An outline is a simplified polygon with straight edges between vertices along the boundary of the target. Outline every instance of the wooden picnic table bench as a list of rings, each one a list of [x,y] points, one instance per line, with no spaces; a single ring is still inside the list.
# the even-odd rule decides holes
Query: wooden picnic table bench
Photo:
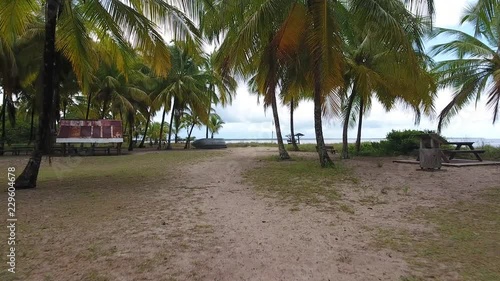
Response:
[[[325,145],[325,149],[333,154],[336,154],[336,151],[333,145]],[[316,145],[316,150],[318,150],[318,148]]]
[[[71,144],[63,143],[61,148],[58,150],[61,150],[63,155],[64,156],[65,156],[69,153],[71,155],[78,155],[82,156],[87,155],[95,155],[96,152],[103,152],[108,155],[111,155],[112,150],[116,150],[117,154],[120,155],[121,153],[121,143],[116,143],[116,145],[98,146],[94,144],[90,146],[84,146],[86,147],[80,146],[81,147]]]
[[[474,142],[466,141],[462,142],[448,142],[445,144],[456,145],[455,149],[446,149],[442,150],[447,156],[448,154],[448,160],[452,160],[456,155],[457,154],[474,154],[474,155],[478,161],[483,161],[479,154],[483,153],[486,151],[484,150],[478,150],[473,147]],[[468,149],[461,149],[462,145],[468,147]]]

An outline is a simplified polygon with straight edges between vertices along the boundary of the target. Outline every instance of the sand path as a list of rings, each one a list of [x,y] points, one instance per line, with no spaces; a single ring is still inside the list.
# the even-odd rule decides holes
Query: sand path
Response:
[[[190,179],[187,184],[189,188],[208,187],[199,191],[197,195],[200,209],[205,213],[204,220],[214,228],[213,248],[204,253],[203,261],[196,262],[200,267],[196,270],[201,280],[398,280],[408,268],[401,258],[394,257],[388,252],[375,251],[368,248],[369,238],[362,230],[359,223],[330,212],[320,212],[313,208],[303,208],[298,212],[290,212],[290,207],[258,195],[242,179],[242,172],[257,165],[260,157],[276,153],[272,148],[257,148],[242,149],[230,149],[224,156],[196,164],[189,169],[185,177]]]

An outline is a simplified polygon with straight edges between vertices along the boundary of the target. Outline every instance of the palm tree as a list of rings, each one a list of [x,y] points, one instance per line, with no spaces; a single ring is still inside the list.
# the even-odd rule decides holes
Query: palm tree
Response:
[[[53,114],[54,88],[55,58],[56,54],[55,49],[55,37],[57,18],[57,14],[61,4],[57,1],[51,0],[47,0],[45,12],[45,45],[43,53],[43,69],[42,73],[43,93],[41,108],[39,117],[38,136],[34,151],[22,174],[18,177],[15,184],[17,188],[35,188],[38,174],[41,163],[42,154],[49,154],[52,140],[52,124]],[[0,16],[5,12],[0,5]]]
[[[294,151],[299,151],[299,148],[297,144],[295,132],[294,127],[294,112],[297,107],[302,100],[308,99],[312,98],[312,93],[309,92],[305,92],[307,88],[307,82],[303,74],[303,72],[307,70],[300,68],[305,65],[302,63],[296,63],[296,64],[289,66],[285,70],[285,72],[281,81],[281,86],[282,90],[280,96],[282,103],[289,106],[290,112],[290,137]]]
[[[207,109],[210,103],[210,95],[208,94],[207,85],[208,79],[206,74],[201,71],[201,67],[196,58],[189,54],[184,45],[177,42],[170,48],[171,55],[172,69],[168,76],[162,80],[158,89],[160,91],[154,102],[161,101],[164,108],[163,117],[170,106],[170,122],[169,135],[167,143],[167,149],[171,149],[171,133],[174,132],[177,134],[180,123],[180,119],[184,110],[188,107],[204,122],[207,118]],[[172,130],[172,126],[176,126],[176,130]]]
[[[166,122],[163,126],[163,128],[161,128],[161,123],[157,122],[153,122],[150,129],[147,133],[148,138],[150,138],[150,140],[154,140],[154,144],[157,144],[159,140],[161,143],[162,139],[160,137],[160,131],[167,132],[168,130],[169,124],[167,123]]]
[[[134,67],[135,71],[132,72],[130,79],[132,84],[136,87],[140,89],[148,95],[149,103],[145,103],[139,104],[139,110],[146,120],[143,133],[143,137],[138,147],[143,148],[144,144],[150,125],[151,119],[156,115],[156,111],[161,108],[161,101],[157,100],[158,93],[157,89],[159,88],[160,82],[158,78],[152,71],[148,66],[139,61],[138,61]]]
[[[427,114],[431,114],[433,110],[433,95],[435,91],[435,83],[433,78],[428,72],[425,57],[421,55],[423,51],[422,37],[428,26],[426,21],[407,12],[399,21],[408,33],[407,38],[418,48],[414,51],[402,51],[409,45],[401,44],[394,50],[388,50],[383,41],[379,40],[377,32],[370,31],[366,32],[355,30],[348,39],[345,49],[346,70],[344,80],[346,84],[343,96],[343,111],[342,115],[343,123],[343,158],[349,158],[348,152],[347,135],[348,127],[356,121],[358,122],[358,131],[356,141],[356,151],[359,152],[360,148],[363,116],[367,114],[371,107],[373,96],[380,101],[387,111],[391,110],[397,102],[405,103],[418,114],[422,111]]]
[[[193,130],[195,126],[199,128],[200,126],[201,128],[202,123],[197,114],[192,112],[190,108],[187,108],[183,113],[183,115],[181,119],[181,127],[182,127],[186,128],[187,132],[187,136],[184,148],[185,149],[189,148],[191,139],[191,135]]]
[[[127,5],[119,1],[92,1],[46,0],[45,5],[45,28],[44,67],[42,74],[44,88],[39,121],[38,139],[35,151],[22,174],[18,177],[16,183],[16,187],[35,187],[42,154],[49,154],[52,141],[51,137],[54,128],[51,128],[54,109],[53,105],[55,89],[54,72],[56,46],[61,52],[71,62],[79,83],[85,93],[92,76],[93,70],[99,60],[93,58],[97,55],[92,50],[92,41],[95,37],[101,42],[112,42],[113,58],[119,70],[125,69],[124,57],[130,54],[127,42],[131,42],[133,47],[139,48],[146,60],[158,74],[164,74],[168,72],[169,61],[168,50],[154,22],[162,24],[169,24],[175,32],[176,37],[184,36],[191,42],[198,41],[197,32],[194,26],[179,9],[162,1],[134,1]],[[0,34],[5,34],[8,42],[12,42],[17,37],[24,32],[34,16],[41,10],[40,2],[29,0],[0,1]],[[185,7],[199,7],[189,0]],[[60,26],[56,39],[56,25]]]
[[[438,62],[434,70],[437,74],[441,87],[452,87],[455,91],[452,99],[439,114],[438,131],[440,132],[444,126],[448,124],[450,119],[468,104],[475,101],[477,103],[483,94],[487,95],[487,105],[493,112],[493,124],[498,120],[500,112],[500,83],[498,77],[500,70],[500,36],[499,32],[500,20],[500,2],[491,0],[480,0],[466,11],[461,23],[472,23],[475,27],[475,35],[470,35],[462,31],[442,28],[436,30],[436,34],[445,34],[456,39],[446,43],[435,45],[431,51],[435,54],[455,54],[457,58]]]
[[[279,26],[273,23],[264,24],[256,19],[263,19],[266,15],[258,14],[266,9],[260,9],[260,4],[249,1],[237,4],[221,1],[219,6],[207,12],[206,18],[213,18],[228,17],[226,22],[212,22],[206,23],[206,32],[210,37],[225,33],[225,39],[216,58],[217,64],[226,73],[230,72],[248,78],[252,77],[251,82],[251,89],[264,96],[264,107],[270,106],[272,110],[279,150],[280,159],[289,159],[290,157],[284,146],[277,108],[276,90],[278,86],[280,75],[280,64],[276,47],[280,44]],[[220,11],[220,15],[213,17],[209,14],[215,11]],[[249,15],[242,18],[241,13]],[[270,7],[271,7],[270,3],[266,3]]]
[[[222,119],[218,114],[211,114],[210,117],[208,125],[211,135],[211,137],[212,139],[215,133],[216,135],[223,126],[225,123]]]
[[[207,92],[210,97],[210,105],[207,112],[210,116],[212,109],[212,104],[216,105],[220,104],[223,108],[224,107],[232,102],[232,98],[235,93],[237,86],[237,82],[232,76],[227,73],[222,73],[220,69],[216,68],[216,53],[212,52],[205,60],[203,67],[203,71],[207,78],[208,87]],[[206,125],[206,138],[208,138],[209,130],[209,122]]]
[[[36,21],[29,25],[29,32],[25,32],[18,38],[11,42],[5,36],[0,36],[0,84],[2,88],[3,101],[0,116],[2,123],[0,146],[0,155],[3,155],[4,140],[6,139],[5,124],[8,118],[12,126],[15,126],[16,109],[12,95],[22,95],[27,91],[31,91],[38,76],[37,73],[41,65],[41,60],[34,50],[41,47],[41,41],[35,36],[30,35],[40,22]]]

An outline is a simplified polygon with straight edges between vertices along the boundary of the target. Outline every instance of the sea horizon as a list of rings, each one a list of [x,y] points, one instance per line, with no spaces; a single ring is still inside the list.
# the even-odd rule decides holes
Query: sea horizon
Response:
[[[475,146],[489,145],[497,147],[500,147],[500,139],[487,138],[469,137],[448,137],[447,140],[456,142],[461,141],[473,141]],[[227,143],[246,143],[255,142],[260,143],[273,142],[277,142],[276,138],[224,138]],[[360,142],[379,142],[387,138],[362,138]],[[300,138],[300,143],[305,144],[310,144],[316,142],[315,138]],[[325,138],[325,143],[342,143],[342,138]],[[348,138],[348,143],[356,143],[356,138]],[[284,137],[285,142],[287,137]]]

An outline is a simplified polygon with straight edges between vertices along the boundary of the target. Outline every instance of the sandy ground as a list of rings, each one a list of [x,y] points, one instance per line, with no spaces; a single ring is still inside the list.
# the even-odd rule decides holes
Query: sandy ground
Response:
[[[397,280],[414,273],[400,253],[374,247],[374,238],[379,228],[399,228],[416,232],[429,230],[417,221],[411,223],[406,217],[417,207],[431,208],[469,198],[481,190],[499,186],[500,167],[447,168],[443,171],[433,173],[418,171],[416,165],[394,164],[390,158],[361,158],[346,161],[360,180],[355,186],[341,186],[342,201],[352,207],[354,213],[323,210],[316,207],[301,206],[300,211],[291,211],[289,206],[259,195],[242,178],[242,173],[261,164],[262,157],[275,154],[275,148],[230,148],[220,157],[195,163],[187,169],[178,168],[176,176],[160,186],[142,186],[140,192],[108,192],[108,197],[98,197],[95,202],[100,208],[82,205],[47,188],[21,193],[18,197],[26,202],[21,217],[28,221],[24,231],[29,234],[21,238],[27,250],[20,254],[25,263],[20,265],[24,280],[293,280]],[[459,280],[455,272],[440,268],[440,280]],[[99,223],[84,219],[90,216],[101,218]]]

